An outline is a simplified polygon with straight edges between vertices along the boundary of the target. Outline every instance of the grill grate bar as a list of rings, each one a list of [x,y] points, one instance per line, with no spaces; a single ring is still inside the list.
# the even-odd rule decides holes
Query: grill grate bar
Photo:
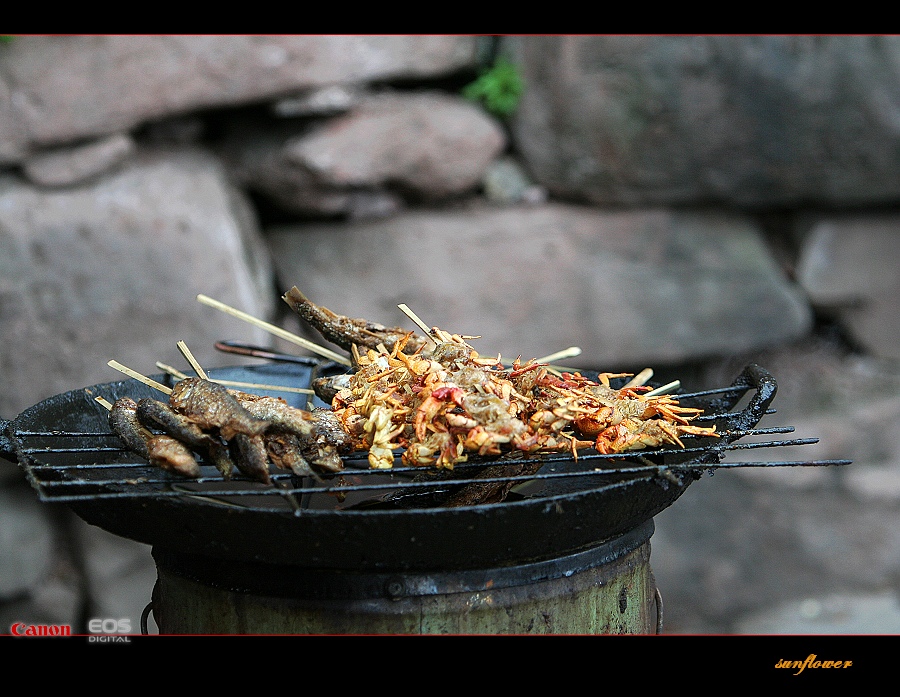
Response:
[[[679,399],[690,399],[705,396],[729,394],[745,393],[751,389],[750,386],[744,385],[739,385],[737,386],[733,386],[709,389],[707,390],[684,393],[680,392],[674,395]]]
[[[32,485],[44,501],[77,503],[85,501],[188,498],[251,509],[299,512],[324,506],[358,509],[383,504],[418,507],[424,499],[454,496],[469,485],[503,485],[517,496],[533,500],[626,486],[630,483],[652,481],[665,488],[684,485],[683,477],[698,477],[701,472],[725,468],[845,465],[849,460],[722,462],[728,453],[774,447],[802,446],[819,442],[817,438],[780,438],[796,431],[790,426],[757,428],[761,416],[776,413],[768,406],[775,392],[774,379],[757,366],[748,366],[732,386],[678,394],[679,400],[707,398],[708,405],[695,421],[716,425],[717,436],[681,435],[684,447],[661,447],[609,454],[583,450],[525,454],[514,451],[495,458],[474,456],[450,469],[404,466],[397,450],[393,469],[371,469],[366,450],[343,455],[344,469],[339,472],[322,472],[315,476],[299,476],[283,470],[271,469],[272,486],[263,485],[238,473],[226,480],[210,462],[201,458],[202,476],[192,480],[159,469],[125,448],[118,436],[110,431],[102,414],[95,430],[36,429],[16,431],[17,449]],[[749,393],[750,403],[741,412],[736,405]],[[734,442],[750,436],[761,442]]]
[[[793,467],[816,466],[843,466],[852,464],[852,461],[848,459],[827,459],[823,460],[795,461],[752,461],[724,462],[711,466],[710,469],[730,469],[748,467],[783,467],[788,466]],[[673,465],[669,468],[677,468],[679,465]],[[701,467],[701,469],[706,469],[706,467]]]
[[[479,478],[477,483],[520,483],[561,479],[613,476],[619,477],[625,474],[646,474],[646,478],[653,478],[667,471],[675,473],[698,469],[709,470],[745,467],[826,466],[839,466],[852,464],[850,460],[835,459],[831,460],[810,460],[754,461],[698,465],[694,463],[663,465],[648,464],[612,469],[599,469],[570,472],[550,472],[541,474],[488,477]],[[239,497],[243,496],[282,497],[287,495],[310,494],[340,495],[349,493],[391,491],[398,490],[398,482],[387,482],[372,484],[351,484],[328,487],[283,486],[260,488],[197,491],[181,487],[154,492],[153,496],[164,497],[182,497],[187,496],[215,501],[220,497]],[[107,492],[86,494],[56,495],[43,499],[61,502],[90,501],[96,500],[132,498],[136,496],[147,496],[146,492],[139,493],[125,492]],[[405,489],[439,489],[470,484],[475,480],[463,478],[449,478],[433,481],[406,481],[399,486]],[[272,480],[282,484],[290,479],[290,475],[274,475]],[[192,482],[199,484],[206,482],[222,482],[214,478],[201,478]],[[598,490],[621,484],[619,480],[594,488]],[[226,501],[218,502],[228,505]]]
[[[736,418],[740,416],[742,412],[726,412],[728,413],[704,414],[700,415],[692,419],[692,422],[702,422],[719,421],[719,420]],[[778,412],[774,409],[769,409],[764,412],[766,414],[773,414]]]
[[[99,448],[87,446],[79,447],[22,447],[21,452],[31,455],[62,453],[95,453],[99,452],[116,453],[129,453],[127,449],[120,445]],[[61,470],[107,468],[135,466],[146,466],[146,463],[89,463],[54,465],[42,462],[33,462],[32,467],[57,469]],[[721,435],[729,439],[751,436],[792,433],[795,429],[791,426],[735,430],[724,431]],[[643,452],[664,455],[690,452],[707,449],[673,448],[649,450]],[[578,459],[622,459],[622,454],[579,453]],[[570,459],[570,452],[551,452],[541,454],[542,459],[550,461],[554,459]],[[68,433],[63,435],[70,437],[117,437],[111,433]],[[342,457],[344,461],[357,462],[366,461],[367,457],[365,452],[347,454]],[[19,435],[39,438],[55,435],[47,432],[24,432]],[[412,467],[410,471],[421,471],[421,468]],[[470,466],[482,466],[484,462],[480,462]],[[690,440],[691,436],[684,436],[682,440]],[[456,467],[465,467],[467,463],[461,463]]]
[[[447,476],[431,481],[412,481],[410,477],[423,474],[423,468],[398,466],[390,470],[376,470],[365,468],[345,470],[339,473],[320,475],[321,484],[312,487],[302,486],[287,487],[282,485],[292,480],[292,475],[273,473],[272,478],[279,486],[267,487],[238,478],[226,480],[221,476],[206,476],[190,481],[192,485],[223,485],[236,487],[217,491],[192,491],[191,495],[204,497],[279,496],[313,493],[322,494],[336,494],[394,489],[399,487],[430,488],[469,484],[473,482],[472,478]],[[840,465],[849,464],[847,460],[736,462],[699,463],[693,459],[678,463],[657,464],[647,460],[648,456],[676,455],[685,456],[709,453],[709,447],[687,447],[632,452],[628,457],[639,459],[643,464],[560,472],[549,471],[530,475],[502,476],[478,479],[479,483],[540,481],[564,478],[619,476],[642,473],[659,473],[664,471],[709,470],[724,468]],[[176,481],[164,475],[158,476],[53,480],[37,481],[42,500],[69,502],[97,499],[119,499],[151,496],[158,497],[184,496],[186,491],[181,480]],[[758,442],[724,443],[714,451],[719,458],[730,451],[817,444],[818,438],[799,438]],[[44,465],[32,468],[32,475],[36,470],[72,472],[125,469],[158,472],[145,463],[130,462],[98,465]],[[453,472],[463,474],[466,470],[479,469],[492,465],[508,465],[530,461],[524,457],[507,457],[489,461],[458,463]],[[585,453],[578,456],[579,463],[623,461],[622,454]],[[793,432],[790,426],[732,432],[730,436]],[[568,453],[553,453],[540,458],[544,466],[572,460]],[[363,479],[386,476],[390,481],[371,484],[347,484],[346,478]],[[157,488],[150,491],[143,489],[128,491],[136,483]],[[127,487],[124,491],[97,491],[106,487]],[[86,488],[92,489],[89,493],[66,493]],[[361,463],[367,462],[363,453],[355,458]],[[341,482],[334,487],[323,483],[335,480]]]
[[[113,432],[79,432],[75,431],[71,432],[53,431],[19,431],[17,435],[21,436],[35,438],[44,438],[48,437],[57,438],[107,438],[119,440]],[[702,414],[693,419],[693,421],[710,421],[730,419],[741,415],[741,412],[722,412],[718,413]],[[768,415],[777,413],[777,410],[769,408],[764,413]],[[118,449],[114,447],[103,449]],[[684,395],[678,395],[680,399]],[[54,450],[63,450],[58,448]]]

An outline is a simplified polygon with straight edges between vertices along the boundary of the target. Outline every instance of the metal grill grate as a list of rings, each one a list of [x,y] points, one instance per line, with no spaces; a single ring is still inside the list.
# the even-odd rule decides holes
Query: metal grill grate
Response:
[[[67,504],[85,521],[115,534],[177,553],[217,559],[312,569],[424,571],[441,568],[482,569],[527,563],[582,553],[643,525],[679,498],[689,485],[705,473],[725,468],[846,465],[848,460],[781,459],[727,462],[728,456],[743,457],[749,452],[773,452],[817,442],[816,438],[788,438],[793,427],[759,427],[758,422],[768,414],[777,387],[771,375],[751,364],[728,387],[676,395],[682,405],[703,408],[702,424],[715,426],[720,437],[684,436],[685,448],[662,448],[615,455],[586,451],[547,454],[534,458],[510,455],[495,459],[473,457],[449,470],[397,466],[390,470],[369,470],[365,452],[344,457],[345,470],[312,478],[274,471],[269,486],[236,475],[227,482],[212,464],[202,466],[200,479],[186,479],[156,468],[125,449],[108,427],[108,411],[94,400],[99,396],[113,403],[119,396],[158,398],[159,393],[135,379],[103,384],[55,396],[29,409],[5,425],[0,450],[13,452],[42,501]],[[310,384],[324,365],[270,364],[208,371],[212,378],[298,387]],[[503,498],[471,498],[468,493],[491,481],[505,483]],[[307,396],[273,392],[296,406],[306,406]],[[165,383],[167,376],[152,376]]]
[[[72,399],[72,410],[84,409],[92,428],[78,431],[58,430],[16,430],[17,451],[31,483],[42,501],[65,503],[122,499],[201,497],[211,502],[258,509],[341,509],[381,505],[428,505],[429,496],[470,484],[473,476],[492,466],[531,463],[536,459],[513,454],[497,458],[472,457],[451,470],[438,472],[396,464],[391,471],[369,469],[364,451],[344,456],[345,470],[337,474],[323,473],[316,479],[272,470],[273,486],[261,485],[236,474],[229,482],[210,464],[203,465],[201,478],[192,481],[158,469],[124,449],[118,437],[107,429],[104,412],[85,400]],[[849,460],[802,460],[794,459],[724,462],[731,452],[800,446],[818,442],[817,438],[774,439],[737,443],[739,439],[794,433],[793,427],[754,428],[763,415],[776,412],[768,407],[775,392],[774,380],[758,367],[748,368],[731,386],[676,395],[683,405],[701,407],[705,412],[694,423],[716,424],[720,438],[684,436],[686,447],[649,449],[626,454],[605,455],[591,451],[539,455],[541,469],[535,474],[490,476],[477,480],[482,483],[509,483],[514,497],[553,496],[560,492],[621,486],[622,482],[643,479],[682,485],[685,473],[742,467],[822,466],[850,464]],[[88,396],[105,391],[113,398],[127,393],[139,399],[150,388],[131,380],[87,389]],[[296,369],[280,365],[278,372],[290,379]],[[751,397],[745,408],[735,411],[734,406],[745,396]],[[306,370],[304,377],[311,379],[313,371]]]

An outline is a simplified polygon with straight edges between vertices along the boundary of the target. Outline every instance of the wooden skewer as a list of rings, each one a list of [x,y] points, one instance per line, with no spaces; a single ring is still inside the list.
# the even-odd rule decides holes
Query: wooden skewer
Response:
[[[432,337],[434,333],[434,330],[426,325],[406,304],[399,304],[398,308],[412,320],[428,337]]]
[[[100,396],[97,397],[95,397],[95,401],[96,401],[106,408],[106,409],[111,411],[114,405],[104,398]]]
[[[651,397],[666,393],[674,390],[679,388],[681,384],[680,380],[676,380],[650,391],[641,396],[646,397]]]
[[[168,395],[172,393],[172,389],[121,364],[114,360],[107,361],[109,366],[143,383]]]
[[[197,294],[197,300],[202,303],[243,320],[285,340],[305,348],[342,365],[348,366],[352,365],[349,359],[281,328],[259,319],[202,294]]]
[[[187,346],[184,341],[177,342],[177,346],[183,355],[188,361],[194,369],[198,376],[202,379],[208,381],[209,379],[206,373]]]
[[[436,328],[431,328],[420,318],[405,304],[399,304],[398,308],[412,320],[429,337],[436,337],[444,341],[449,341],[451,337],[448,333]],[[544,363],[549,363],[558,359],[578,356],[582,353],[582,349],[576,346],[572,346],[544,357],[535,360],[535,362]],[[468,335],[459,337],[465,340],[471,339],[482,338],[479,336],[471,336]],[[500,358],[498,354],[498,362],[500,362]]]
[[[490,357],[480,357],[473,359],[476,364],[480,365],[489,366],[501,364],[508,365],[512,364],[508,362],[504,362],[499,353],[496,358]]]
[[[646,368],[636,375],[622,387],[625,388],[635,387],[644,385],[652,378],[654,371],[650,368]]]
[[[582,352],[582,348],[575,346],[570,347],[544,357],[535,359],[535,362],[540,363],[551,363],[556,360],[563,358],[574,357],[580,355]]]
[[[274,391],[291,392],[305,394],[315,394],[313,389],[276,385],[252,383],[217,379],[210,377],[210,381],[229,386],[259,389],[270,391]],[[173,367],[157,361],[156,366],[160,369],[178,379],[186,379],[187,375]]]
[[[426,338],[434,344],[438,340],[446,343],[452,341],[453,339],[451,334],[437,327],[429,327],[405,304],[399,304],[398,307],[402,311],[415,323],[420,327],[425,334]],[[481,337],[459,337],[464,340],[467,338],[479,338]]]
[[[179,379],[179,380],[187,378],[187,374],[180,371],[169,365],[157,361],[155,365],[158,368],[162,370],[168,374]]]

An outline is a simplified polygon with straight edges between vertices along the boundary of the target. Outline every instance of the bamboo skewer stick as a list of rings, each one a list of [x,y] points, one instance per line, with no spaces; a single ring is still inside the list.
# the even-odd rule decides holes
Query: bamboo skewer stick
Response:
[[[643,397],[651,397],[666,393],[674,390],[679,388],[681,384],[679,380],[675,380],[667,384],[659,387],[644,394]]]
[[[141,382],[168,395],[172,393],[172,389],[121,364],[114,360],[107,361],[109,366]]]
[[[304,394],[315,394],[314,390],[306,388],[293,387],[280,385],[253,383],[210,378],[210,381],[229,386],[258,389],[270,391],[275,391],[290,392]],[[173,367],[157,361],[156,366],[161,370],[180,380],[189,377],[184,373],[179,371]]]
[[[536,363],[551,363],[556,360],[564,358],[579,356],[582,352],[582,348],[575,346],[573,346],[535,360]]]
[[[285,340],[305,348],[342,365],[350,366],[351,362],[348,358],[323,347],[274,325],[259,319],[202,294],[197,294],[197,300],[202,303],[243,320]]]
[[[627,388],[641,386],[645,385],[653,376],[654,372],[651,368],[645,368],[622,387]]]
[[[405,314],[425,332],[428,337],[432,337],[436,335],[443,340],[450,340],[451,334],[436,327],[429,327],[410,309],[408,305],[399,303],[398,307]],[[482,337],[479,335],[459,335],[463,340],[478,339]]]
[[[111,411],[114,405],[101,396],[97,396],[99,397],[95,397],[95,401],[96,401],[107,409]]]
[[[429,337],[434,337],[434,330],[427,325],[405,304],[400,303],[397,307],[405,314]]]
[[[451,341],[452,337],[446,332],[436,327],[428,327],[420,317],[405,304],[401,303],[397,307],[405,314],[425,333],[425,337],[432,343],[436,345],[438,340],[445,342]],[[480,338],[478,337],[466,337],[469,338]]]
[[[187,378],[187,374],[180,371],[173,367],[158,361],[157,360],[155,366],[164,372],[180,380]]]
[[[451,337],[448,333],[436,328],[429,328],[427,324],[413,311],[405,304],[399,304],[398,308],[412,320],[429,337],[433,340],[435,337],[443,341],[449,341]],[[555,360],[563,358],[579,356],[582,352],[582,348],[576,346],[572,346],[549,355],[535,360],[535,362],[542,363],[550,363]],[[498,354],[497,362],[506,365],[513,365],[508,360],[504,363]],[[480,338],[480,336],[466,336],[462,339],[469,339]]]
[[[193,368],[199,377],[204,380],[209,380],[208,376],[204,370],[200,365],[191,352],[184,341],[177,342],[177,346],[183,355]]]

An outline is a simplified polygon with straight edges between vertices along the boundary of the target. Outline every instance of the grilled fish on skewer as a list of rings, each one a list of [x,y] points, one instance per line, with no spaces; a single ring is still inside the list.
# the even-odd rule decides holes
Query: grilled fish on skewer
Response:
[[[318,438],[332,445],[339,451],[346,451],[350,450],[351,437],[344,431],[339,420],[331,409],[321,408],[313,408],[312,413],[316,420],[316,433]]]
[[[387,327],[381,324],[363,319],[356,319],[337,314],[326,308],[315,304],[306,297],[295,285],[282,297],[296,313],[318,331],[324,338],[349,352],[353,345],[376,350],[381,343],[390,350],[399,341],[411,333],[400,327]],[[413,333],[407,340],[408,351],[413,352],[428,345],[429,340]]]
[[[311,412],[315,420],[315,430],[312,439],[301,440],[303,454],[312,464],[321,469],[335,473],[340,471],[345,467],[339,453],[351,451],[351,438],[342,428],[334,413],[330,409],[316,408]]]
[[[227,444],[215,435],[202,430],[198,424],[173,409],[167,404],[151,398],[142,398],[137,403],[137,419],[146,427],[160,429],[170,436],[184,443],[197,451],[207,454],[212,462],[225,478],[229,478],[233,475],[234,464],[229,454]]]
[[[289,405],[283,398],[270,396],[266,396],[234,390],[229,390],[242,407],[255,418],[266,421],[275,426],[285,429],[303,437],[310,437],[315,431],[315,417],[309,412]]]
[[[269,459],[279,468],[289,471],[298,476],[310,476],[317,479],[321,479],[313,470],[310,463],[304,456],[302,452],[303,447],[301,441],[295,433],[276,427],[272,427],[265,433],[264,440]]]
[[[167,435],[155,435],[147,443],[149,455],[149,462],[165,470],[174,472],[190,478],[198,478],[201,474],[200,467],[193,452],[185,445],[179,441]]]
[[[140,422],[137,415],[138,403],[130,397],[122,397],[116,400],[109,412],[108,418],[110,427],[131,451],[147,459],[150,463],[163,469],[194,478],[200,476],[200,467],[193,453],[185,444],[167,435],[158,435],[153,433]]]
[[[252,436],[261,435],[270,424],[266,420],[255,417],[244,408],[228,389],[217,383],[199,378],[188,377],[181,380],[175,385],[170,396],[170,404],[172,408],[188,417],[203,429],[218,428],[224,440],[229,441],[237,434]]]
[[[291,442],[296,441],[299,456],[313,465],[331,472],[343,470],[343,463],[338,452],[349,449],[349,437],[340,427],[339,423],[330,410],[318,409],[311,412],[291,406],[282,398],[232,391],[240,403],[254,416],[267,421],[273,426],[264,433],[267,441],[274,428],[294,435],[295,439],[276,438],[269,448],[270,454],[274,448],[278,452],[291,448]]]
[[[238,432],[231,441],[233,459],[237,467],[244,475],[253,480],[266,484],[272,484],[268,466],[268,454],[264,437],[260,435],[250,435]]]
[[[346,389],[350,387],[351,373],[344,373],[335,375],[315,378],[312,382],[311,386],[315,394],[325,403],[331,404],[334,398],[341,389]]]
[[[111,430],[119,436],[129,450],[149,460],[149,452],[146,443],[155,435],[141,424],[137,417],[137,402],[129,397],[121,397],[114,402],[107,417]]]

